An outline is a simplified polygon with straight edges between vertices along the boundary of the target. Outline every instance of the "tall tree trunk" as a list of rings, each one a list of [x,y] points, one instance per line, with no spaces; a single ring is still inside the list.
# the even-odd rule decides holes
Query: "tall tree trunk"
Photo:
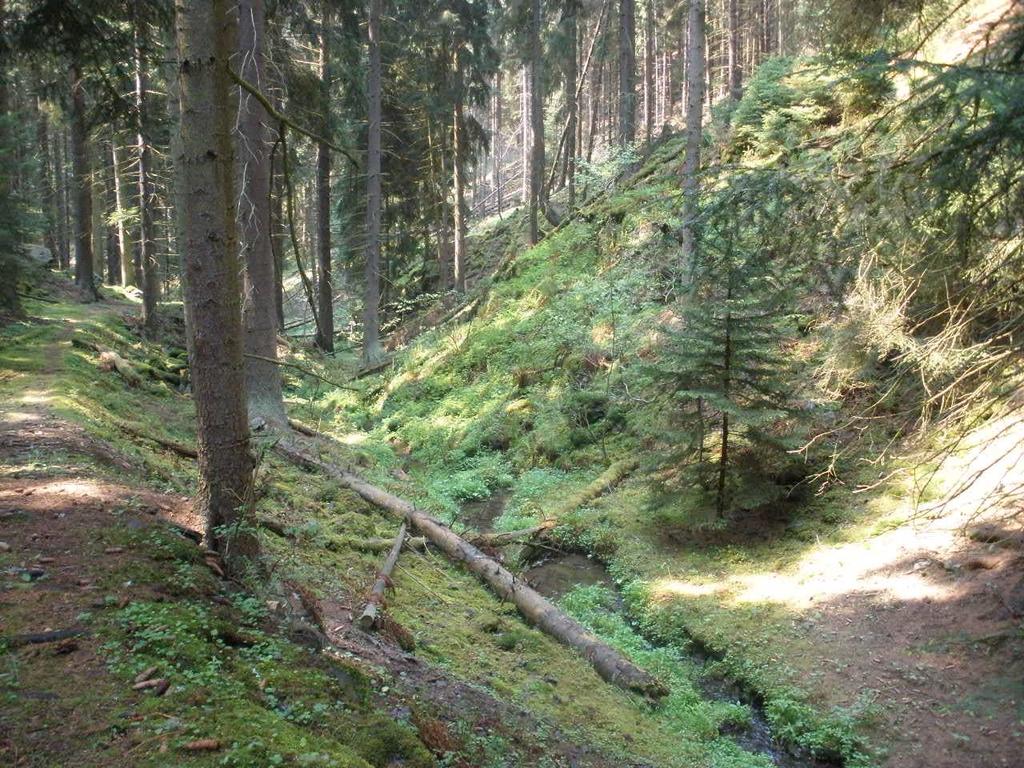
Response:
[[[120,251],[121,285],[126,286],[137,286],[135,257],[127,236],[124,218],[125,214],[125,196],[123,175],[116,134],[112,139],[110,146],[111,150],[111,164],[113,173],[114,189],[114,202],[117,219],[117,234]]]
[[[688,16],[688,38],[686,84],[687,88],[686,111],[686,140],[682,174],[683,208],[682,242],[684,262],[691,271],[697,259],[697,247],[695,225],[698,212],[698,179],[703,127],[705,46],[705,27],[704,0],[690,0]]]
[[[318,142],[316,179],[317,193],[317,246],[319,270],[319,281],[317,285],[318,314],[319,322],[315,342],[318,347],[326,352],[334,352],[333,285],[331,251],[331,166],[330,149],[325,142]],[[322,9],[320,51],[320,76],[321,102],[324,113],[323,133],[325,137],[330,135],[332,127],[330,104],[330,90],[329,29],[330,19],[328,3],[324,0]]]
[[[72,64],[69,70],[71,93],[70,128],[71,141],[75,252],[75,281],[84,301],[94,301],[99,299],[94,282],[92,239],[92,202],[86,119],[85,97],[81,74],[77,64]]]
[[[149,333],[155,332],[157,320],[157,306],[160,290],[160,275],[153,230],[152,211],[155,200],[153,186],[150,179],[151,151],[146,135],[148,127],[147,99],[148,79],[142,45],[142,20],[136,15],[134,22],[135,94],[137,141],[139,231],[138,254],[142,272],[143,294],[142,319],[145,330]]]
[[[521,122],[521,169],[522,205],[528,205],[530,200],[531,178],[530,173],[532,145],[530,140],[532,115],[530,95],[530,67],[528,63],[523,66],[521,73],[520,100]]]
[[[228,0],[176,0],[180,114],[180,154],[177,165],[179,197],[178,204],[184,238],[183,256],[185,300],[190,316],[190,370],[197,415],[197,443],[199,479],[196,506],[206,521],[206,542],[222,554],[233,570],[259,550],[256,537],[239,529],[247,501],[251,499],[253,462],[249,448],[240,303],[240,285],[233,180],[229,61],[237,41]]]
[[[728,14],[728,40],[727,44],[728,66],[728,79],[729,95],[732,100],[738,101],[742,93],[742,50],[740,0],[727,0]]]
[[[453,210],[454,214],[454,276],[455,290],[460,294],[466,292],[466,244],[464,155],[465,151],[463,103],[462,96],[462,83],[458,82],[455,100],[453,122],[453,171],[454,193],[455,197]],[[456,72],[460,65],[457,54],[455,60]]]
[[[107,263],[106,282],[113,285],[121,283],[121,266],[122,254],[120,218],[117,202],[115,177],[113,157],[113,147],[117,136],[113,136],[104,146],[104,153],[106,160],[103,164],[103,170],[104,204],[106,228],[106,247]]]
[[[619,49],[619,129],[618,139],[621,146],[631,145],[635,139],[636,96],[635,88],[635,0],[620,0]]]
[[[277,311],[275,297],[275,262],[271,239],[270,194],[271,171],[265,108],[247,91],[240,89],[237,127],[239,194],[239,232],[244,260],[244,294],[243,305],[244,349],[249,356],[245,360],[248,409],[251,422],[255,416],[279,424],[285,423],[286,417],[282,396],[280,371],[275,362],[277,357]],[[265,89],[264,36],[264,0],[239,0],[238,46],[240,57],[240,76],[260,89]]]
[[[69,205],[69,194],[67,172],[67,136],[65,130],[54,130],[53,138],[55,168],[56,198],[58,221],[59,250],[58,265],[61,270],[69,270],[71,265],[70,248],[71,227]]]
[[[495,72],[494,93],[493,124],[492,136],[493,172],[492,180],[496,202],[496,210],[500,219],[503,211],[502,146],[501,141],[502,119],[502,71],[500,65]]]
[[[541,207],[546,202],[542,199],[543,195],[545,160],[543,98],[541,29],[543,21],[541,0],[532,0],[530,32],[530,95],[532,146],[530,168],[529,236],[531,246],[539,241],[539,226],[538,215]]]
[[[655,107],[657,95],[655,72],[656,61],[655,50],[655,0],[647,0],[645,11],[645,31],[644,74],[645,114],[644,118],[645,144],[650,145],[653,135],[653,129],[655,121]]]
[[[575,208],[576,187],[575,183],[576,161],[578,150],[577,138],[578,132],[580,92],[578,66],[579,30],[579,0],[567,0],[566,11],[566,22],[569,51],[567,60],[569,64],[566,76],[565,88],[567,97],[566,158],[565,170],[568,186],[568,206],[570,211]]]
[[[59,266],[61,259],[58,231],[59,214],[57,207],[54,179],[54,157],[50,147],[48,118],[42,100],[38,97],[35,102],[37,125],[37,141],[39,145],[40,157],[41,200],[45,226],[44,233],[44,244],[50,250],[52,258]]]
[[[366,238],[365,283],[363,314],[363,360],[366,365],[373,365],[383,357],[379,336],[380,273],[381,269],[381,148],[382,112],[381,101],[382,77],[380,37],[380,25],[382,10],[382,0],[370,0],[368,31],[369,65],[367,79],[368,119]]]

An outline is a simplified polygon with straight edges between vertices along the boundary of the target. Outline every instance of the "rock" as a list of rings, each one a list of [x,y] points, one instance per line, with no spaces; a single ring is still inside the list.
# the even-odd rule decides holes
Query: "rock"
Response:
[[[11,546],[8,542],[0,541],[0,553],[5,553],[11,551]]]

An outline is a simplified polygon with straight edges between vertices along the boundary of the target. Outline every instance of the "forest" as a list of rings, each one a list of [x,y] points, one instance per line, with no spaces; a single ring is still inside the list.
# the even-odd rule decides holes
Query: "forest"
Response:
[[[325,766],[359,768],[1024,768],[1024,0],[0,0],[0,764],[7,766]]]

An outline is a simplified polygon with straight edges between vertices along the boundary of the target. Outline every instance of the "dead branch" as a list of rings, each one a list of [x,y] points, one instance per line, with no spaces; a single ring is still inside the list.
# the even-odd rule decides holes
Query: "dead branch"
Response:
[[[365,631],[375,628],[378,622],[378,612],[385,602],[386,591],[391,584],[391,575],[396,564],[406,537],[407,528],[406,523],[402,522],[387,557],[378,573],[377,578],[372,588],[367,603],[357,621],[358,626]]]

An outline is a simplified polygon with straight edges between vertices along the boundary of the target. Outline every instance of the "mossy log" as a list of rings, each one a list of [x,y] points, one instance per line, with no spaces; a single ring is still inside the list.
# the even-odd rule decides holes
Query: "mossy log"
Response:
[[[457,535],[442,523],[405,500],[371,484],[354,474],[314,457],[311,452],[294,443],[283,440],[276,447],[280,453],[309,470],[323,473],[378,507],[395,515],[419,531],[453,560],[460,563],[486,583],[500,598],[512,602],[526,619],[548,635],[579,652],[607,682],[658,699],[667,693],[667,688],[653,676],[630,661],[619,652],[605,643],[497,562]]]
[[[131,363],[115,351],[111,349],[90,341],[77,338],[72,338],[72,347],[89,350],[99,356],[101,368],[105,370],[114,370],[131,386],[139,386],[142,381],[141,373],[149,377],[169,384],[176,387],[181,386],[182,380],[180,375],[143,362]]]
[[[365,631],[373,628],[377,625],[379,618],[379,610],[384,606],[386,592],[391,583],[391,576],[399,556],[406,537],[407,529],[407,524],[403,521],[395,538],[388,554],[378,574],[369,596],[367,603],[357,621],[358,626]]]

